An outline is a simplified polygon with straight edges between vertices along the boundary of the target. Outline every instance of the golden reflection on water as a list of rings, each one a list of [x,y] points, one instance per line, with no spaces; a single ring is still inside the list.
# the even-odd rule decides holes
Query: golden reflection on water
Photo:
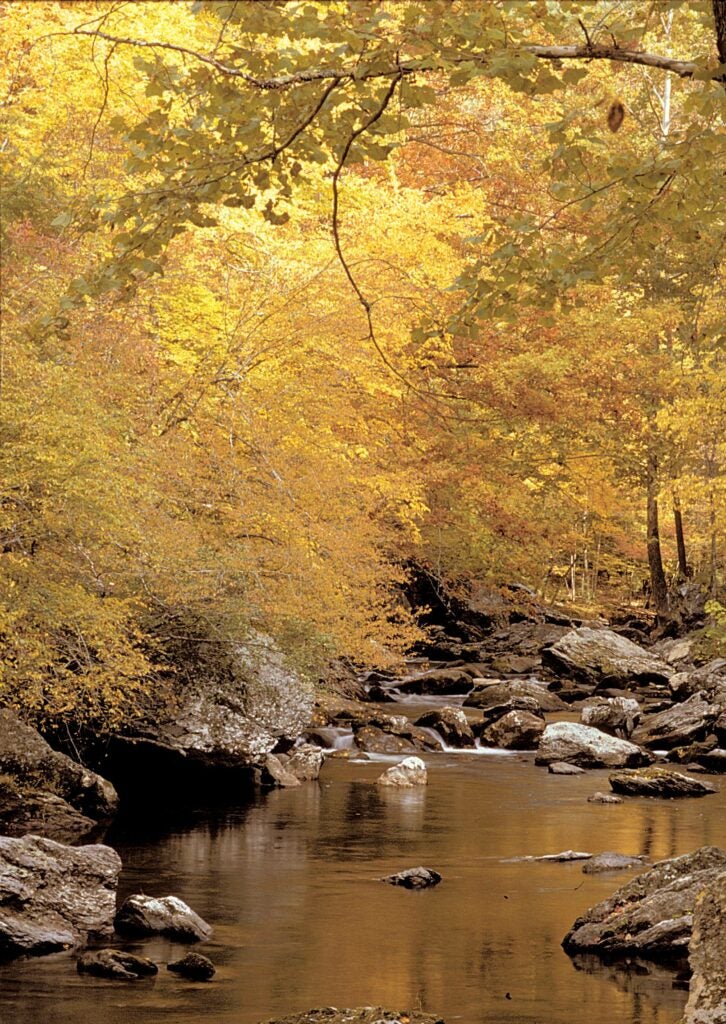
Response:
[[[726,845],[726,794],[688,801],[630,800],[615,806],[586,803],[591,792],[608,789],[606,772],[559,778],[533,766],[531,756],[439,755],[429,757],[429,786],[403,793],[374,785],[382,764],[328,761],[319,783],[272,793],[247,809],[212,823],[132,838],[118,847],[126,864],[122,890],[179,895],[216,927],[213,941],[205,950],[219,966],[218,978],[208,986],[183,982],[162,971],[155,982],[129,985],[76,977],[66,957],[9,966],[0,972],[0,1018],[8,1024],[129,1024],[178,1024],[194,1021],[248,1024],[311,1006],[381,1004],[402,1008],[419,1005],[442,1014],[448,1024],[675,1024],[686,999],[667,970],[608,968],[596,962],[575,964],[560,950],[561,939],[577,915],[612,891],[633,874],[583,875],[581,863],[503,863],[508,858],[570,849],[645,854],[654,860],[687,852],[703,844]],[[380,876],[420,863],[438,869],[445,878],[440,887],[411,893],[381,884]],[[180,949],[160,939],[138,947],[163,963]]]

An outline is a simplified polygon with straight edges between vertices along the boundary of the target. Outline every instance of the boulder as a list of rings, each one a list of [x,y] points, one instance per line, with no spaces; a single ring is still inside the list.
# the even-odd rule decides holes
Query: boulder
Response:
[[[118,797],[111,783],[60,752],[53,750],[34,728],[22,722],[13,711],[0,709],[0,830],[4,834],[17,837],[30,833],[41,834],[58,841],[75,840],[94,831],[99,822],[106,822],[114,816],[118,805]]]
[[[30,835],[19,839],[0,836],[0,960],[23,955],[41,955],[81,945],[89,938],[111,934],[116,898],[116,886],[122,863],[116,852],[107,846],[97,845],[69,847],[44,837]]]
[[[668,749],[702,740],[712,731],[721,712],[720,706],[709,702],[702,694],[697,693],[686,700],[667,709],[645,717],[631,736],[634,742],[652,749],[661,748]]]
[[[146,720],[124,735],[115,737],[110,748],[109,762],[119,779],[127,777],[134,768],[144,781],[204,770],[239,769],[257,764],[281,742],[290,742],[302,735],[313,714],[313,688],[289,665],[270,637],[254,632],[224,659],[217,654],[219,662],[203,663],[181,683],[173,699],[158,702],[147,709]]]
[[[382,878],[381,881],[396,886],[400,886],[409,889],[420,889],[432,887],[437,885],[442,881],[442,877],[439,873],[432,869],[419,866],[415,868],[407,869],[392,875]]]
[[[723,1024],[726,1020],[726,872],[718,875],[705,886],[698,896],[694,909],[692,935],[689,950],[689,958],[692,975],[689,998],[685,1011],[683,1024]]]
[[[558,697],[554,693],[550,692],[545,684],[534,679],[523,680],[519,678],[492,684],[478,684],[464,700],[464,706],[469,706],[485,709],[501,705],[514,698],[529,697],[536,701],[541,711],[547,712],[567,710],[567,705]]]
[[[396,685],[400,694],[432,695],[449,695],[466,694],[472,689],[472,678],[467,672],[460,668],[453,669],[437,669],[415,677],[403,680]]]
[[[152,976],[158,973],[158,966],[149,959],[116,949],[109,948],[86,953],[79,957],[76,964],[78,973],[118,980],[136,980],[140,978]]]
[[[288,770],[280,757],[268,753],[261,761],[256,770],[256,778],[259,785],[264,789],[277,788],[293,788],[301,785],[300,780]]]
[[[547,725],[542,735],[535,759],[536,764],[547,765],[553,762],[562,761],[586,768],[611,767],[637,767],[649,763],[653,758],[631,742],[611,736],[591,727],[572,722],[557,722]]]
[[[126,899],[117,912],[113,922],[116,932],[121,935],[135,938],[158,934],[175,941],[184,942],[195,942],[209,939],[213,929],[183,901],[175,896],[157,897],[135,894]]]
[[[522,711],[537,716],[544,721],[544,713],[537,700],[530,696],[515,696],[503,703],[482,709],[482,720],[475,728],[475,732],[480,732],[506,715],[513,711]]]
[[[545,726],[542,718],[526,711],[513,710],[503,716],[483,730],[481,734],[482,742],[493,747],[516,750],[530,750],[536,748],[543,733]]]
[[[321,746],[306,743],[296,747],[291,751],[284,764],[285,769],[301,782],[317,780],[325,758],[325,754]]]
[[[425,764],[420,758],[410,757],[386,769],[376,781],[378,785],[392,787],[407,788],[427,784],[427,773]]]
[[[644,867],[647,859],[643,856],[630,856],[608,851],[592,857],[582,868],[583,873],[591,874]]]
[[[217,971],[211,960],[201,954],[190,952],[180,959],[167,965],[167,970],[178,974],[191,980],[200,981],[206,981],[211,979]]]
[[[466,716],[461,708],[446,707],[429,711],[416,720],[415,725],[420,728],[432,728],[439,734],[446,745],[461,748],[475,746],[474,734]]]
[[[633,771],[623,771],[612,773],[608,779],[614,792],[630,796],[645,796],[670,798],[703,796],[718,792],[717,787],[709,783],[691,777],[671,769],[654,766]]]
[[[356,746],[361,750],[368,753],[385,754],[411,753],[423,749],[423,744],[414,742],[412,737],[393,734],[388,733],[376,726],[367,725],[355,730],[354,734]],[[427,733],[427,747],[432,748],[434,744],[433,738]],[[436,748],[441,746],[436,742]]]
[[[660,862],[628,882],[609,897],[578,918],[561,943],[568,954],[591,953],[606,959],[622,959],[633,957],[656,960],[677,960],[686,958],[691,934],[693,912],[699,893],[726,871],[726,850],[710,847],[704,847],[692,853]]]
[[[426,1013],[419,1009],[389,1009],[378,1006],[369,1006],[353,1009],[345,1009],[328,1006],[320,1009],[315,1009],[266,1022],[266,1024],[446,1024],[441,1017]]]
[[[596,629],[589,627],[581,627],[569,632],[550,647],[542,651],[543,663],[554,671],[596,684],[609,685],[640,685],[653,682],[666,684],[672,672],[671,667],[662,659],[635,643],[609,629]]]
[[[551,762],[548,766],[548,772],[557,775],[564,775],[568,776],[584,774],[586,770],[576,765],[565,762]]]
[[[594,698],[586,703],[581,712],[581,720],[583,724],[597,728],[611,735],[626,739],[630,738],[640,719],[640,706],[636,700],[622,697],[614,698]]]

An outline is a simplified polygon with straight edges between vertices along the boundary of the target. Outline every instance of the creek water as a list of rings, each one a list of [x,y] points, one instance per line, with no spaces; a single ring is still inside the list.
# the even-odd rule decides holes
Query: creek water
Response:
[[[636,964],[612,968],[592,959],[574,963],[559,946],[574,918],[632,876],[632,871],[587,876],[579,863],[512,862],[510,858],[575,850],[643,854],[654,860],[688,852],[704,844],[726,846],[726,786],[717,795],[689,800],[630,799],[619,805],[589,804],[587,796],[608,788],[606,771],[561,778],[533,765],[533,754],[440,752],[423,755],[429,770],[429,786],[411,792],[380,788],[374,781],[391,757],[361,761],[327,760],[319,782],[271,792],[243,808],[173,822],[157,811],[153,819],[124,823],[109,838],[125,862],[119,893],[176,894],[215,927],[213,940],[200,948],[216,962],[219,971],[211,984],[185,982],[163,968],[185,948],[158,938],[129,947],[162,965],[157,979],[126,983],[77,976],[70,954],[16,962],[0,968],[0,1019],[5,1024],[98,1024],[250,1024],[316,1006],[384,1005],[394,1010],[419,1006],[440,1014],[450,1024],[675,1024],[687,999],[668,970]],[[445,881],[434,889],[415,893],[381,884],[380,876],[420,864],[441,871]]]

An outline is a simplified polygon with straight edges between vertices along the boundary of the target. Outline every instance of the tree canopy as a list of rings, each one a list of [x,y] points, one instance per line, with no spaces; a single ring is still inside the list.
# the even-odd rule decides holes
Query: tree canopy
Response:
[[[335,655],[370,664],[395,661],[419,635],[402,590],[412,560],[453,581],[526,582],[549,597],[590,603],[641,596],[646,578],[664,617],[674,584],[694,576],[718,598],[723,572],[724,105],[726,74],[726,4],[615,0],[212,0],[196,3],[19,0],[1,4],[0,155],[3,165],[2,493],[0,497],[0,697],[42,714],[112,722],[134,712],[149,688],[169,683],[169,650],[178,641],[229,644],[251,627],[265,629],[310,672]]]

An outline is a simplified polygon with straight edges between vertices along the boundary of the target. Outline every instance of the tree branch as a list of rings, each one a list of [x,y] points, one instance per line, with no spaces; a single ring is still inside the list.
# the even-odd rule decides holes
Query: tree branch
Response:
[[[258,89],[265,91],[283,90],[298,85],[316,81],[331,80],[337,81],[394,78],[438,69],[434,67],[421,69],[417,60],[403,61],[387,68],[313,68],[285,75],[262,78],[226,64],[216,58],[177,44],[115,36],[98,30],[78,28],[72,34],[100,38],[117,45],[127,45],[143,48],[172,51],[209,65],[224,76],[238,78]],[[557,46],[527,45],[521,48],[543,60],[606,60],[641,65],[671,72],[685,78],[692,77],[700,68],[696,62],[679,60],[655,54],[600,45],[567,45]],[[486,63],[481,54],[463,54],[447,64],[467,62]]]

